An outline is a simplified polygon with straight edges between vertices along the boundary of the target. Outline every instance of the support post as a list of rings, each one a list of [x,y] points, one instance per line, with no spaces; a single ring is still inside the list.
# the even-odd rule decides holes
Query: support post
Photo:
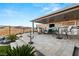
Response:
[[[34,22],[32,22],[33,33],[34,35]]]

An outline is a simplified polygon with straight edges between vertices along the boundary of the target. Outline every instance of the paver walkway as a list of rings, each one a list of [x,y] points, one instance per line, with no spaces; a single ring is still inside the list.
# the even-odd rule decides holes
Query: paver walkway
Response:
[[[36,46],[34,47],[44,55],[51,56],[72,56],[74,48],[74,46],[75,46],[79,47],[79,40],[77,39],[71,39],[73,40],[65,39],[56,39],[56,37],[51,35],[43,34],[39,34],[35,33],[34,35],[34,39],[32,41],[34,42],[33,46]],[[29,42],[29,38],[26,36],[30,33],[26,34],[23,34],[23,36],[22,40],[27,43]]]
[[[73,54],[74,49],[75,45],[77,47],[79,47],[79,40],[77,39],[63,39],[65,38],[61,39],[57,39],[56,36],[57,35],[43,34],[34,33],[34,38],[31,40],[35,43],[31,45],[33,46],[37,49],[36,50],[40,52],[40,55],[51,56],[72,56]],[[15,42],[11,44],[13,48],[14,45],[14,47],[18,46],[22,46],[23,44],[27,44],[30,40],[29,36],[28,38],[29,33],[24,33],[26,34],[22,34],[22,38],[21,38]],[[15,45],[15,43],[16,43],[16,44]]]

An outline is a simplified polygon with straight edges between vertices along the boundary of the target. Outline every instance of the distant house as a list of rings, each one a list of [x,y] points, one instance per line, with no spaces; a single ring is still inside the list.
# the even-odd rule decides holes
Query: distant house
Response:
[[[79,4],[77,4],[72,6],[71,6],[57,11],[52,13],[38,18],[34,20],[31,21],[37,23],[40,23],[38,24],[37,25],[38,29],[39,27],[45,29],[47,29],[51,27],[64,27],[75,26],[79,26]]]

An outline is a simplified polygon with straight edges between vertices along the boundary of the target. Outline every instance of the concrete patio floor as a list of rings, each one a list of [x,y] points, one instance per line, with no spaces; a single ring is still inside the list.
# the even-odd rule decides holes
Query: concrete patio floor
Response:
[[[55,35],[46,34],[42,34],[34,33],[34,39],[31,40],[35,43],[31,45],[33,46],[40,52],[44,55],[47,56],[72,56],[73,54],[74,49],[75,45],[77,47],[79,47],[79,40],[77,39],[57,39]],[[29,41],[29,36],[28,38],[29,33],[26,34],[26,33],[22,35],[24,37],[20,38],[26,43],[30,42]]]

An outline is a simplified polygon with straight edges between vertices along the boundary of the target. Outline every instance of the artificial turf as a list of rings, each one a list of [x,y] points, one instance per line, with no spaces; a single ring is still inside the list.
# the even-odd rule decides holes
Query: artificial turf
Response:
[[[0,56],[6,56],[7,54],[7,52],[6,52],[9,47],[10,46],[0,46]]]

